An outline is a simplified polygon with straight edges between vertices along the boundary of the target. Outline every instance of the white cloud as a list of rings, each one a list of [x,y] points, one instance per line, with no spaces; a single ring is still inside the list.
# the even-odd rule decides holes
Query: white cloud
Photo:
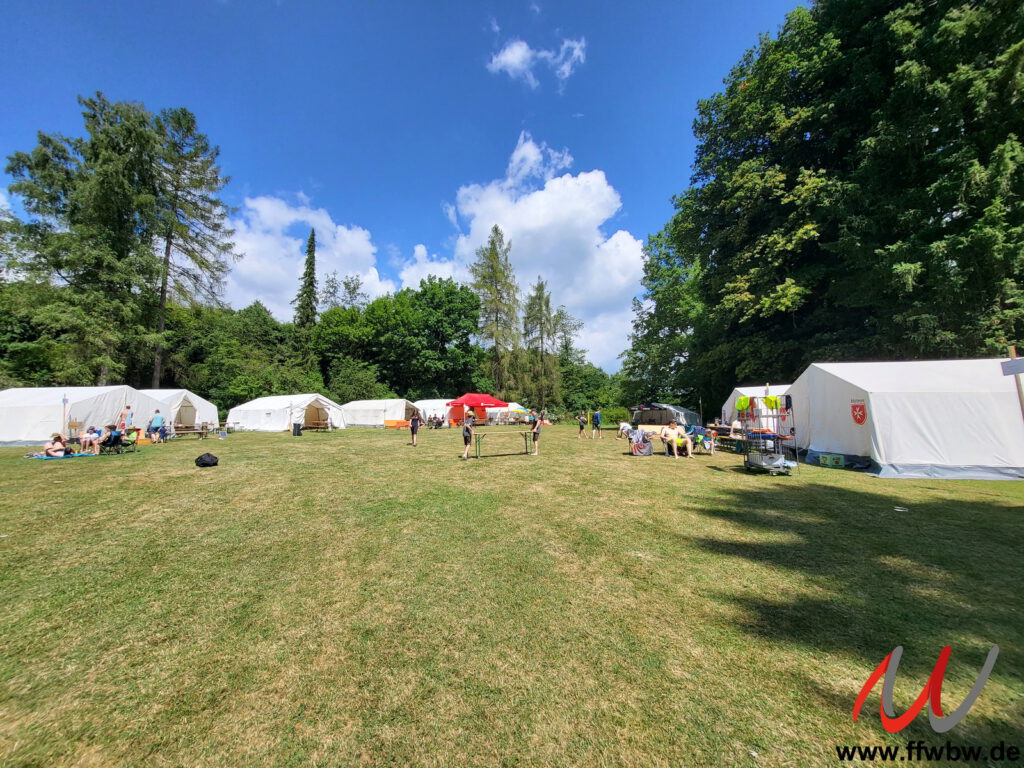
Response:
[[[621,199],[601,170],[560,174],[573,163],[568,150],[555,150],[523,131],[511,155],[504,177],[484,184],[467,184],[457,191],[455,209],[467,228],[456,236],[452,259],[428,257],[426,247],[418,246],[400,273],[403,286],[415,286],[427,273],[465,279],[477,248],[485,244],[493,224],[499,225],[512,245],[510,256],[524,295],[539,275],[547,280],[555,305],[564,304],[571,313],[585,322],[581,345],[590,350],[590,360],[607,368],[618,368],[617,355],[626,348],[631,319],[631,299],[639,292],[642,273],[642,242],[623,229],[606,236],[602,229],[621,207]]]
[[[532,88],[537,88],[539,84],[532,70],[536,60],[536,54],[527,43],[521,40],[514,40],[506,45],[502,50],[493,55],[487,66],[488,71],[495,73],[504,72],[514,79],[522,79]]]
[[[414,248],[413,259],[405,263],[400,270],[399,275],[403,287],[417,288],[421,280],[430,275],[442,278],[450,278],[464,282],[469,280],[468,268],[465,263],[451,259],[446,260],[440,258],[435,254],[429,256],[426,246],[418,243]]]
[[[495,17],[490,17],[490,24],[491,30],[495,35],[500,34],[501,29],[499,24]]]
[[[233,307],[244,307],[259,299],[279,320],[290,320],[294,313],[290,303],[297,291],[304,262],[306,243],[310,229],[316,230],[318,271],[321,281],[326,273],[336,270],[340,275],[357,274],[363,279],[364,290],[373,297],[395,290],[393,281],[381,278],[376,265],[377,247],[373,244],[370,232],[360,227],[336,224],[325,209],[310,207],[308,198],[299,194],[297,206],[274,196],[246,197],[239,216],[234,221],[236,250],[244,256],[233,268],[226,286],[226,298]]]
[[[585,62],[586,55],[586,41],[581,37],[578,41],[564,38],[558,51],[534,49],[523,40],[515,39],[509,42],[499,51],[493,55],[487,65],[487,70],[495,74],[504,72],[514,80],[523,80],[532,89],[539,87],[539,81],[533,71],[539,62],[549,67],[557,79],[561,89],[577,67]]]
[[[6,195],[2,192],[0,192],[0,210],[10,210],[11,208],[9,201]]]

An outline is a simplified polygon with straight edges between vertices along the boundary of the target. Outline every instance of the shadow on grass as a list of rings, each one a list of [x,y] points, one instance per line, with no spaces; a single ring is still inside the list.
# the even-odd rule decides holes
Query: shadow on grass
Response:
[[[1020,640],[1024,626],[1024,600],[1020,589],[1022,509],[1009,499],[985,500],[983,490],[967,486],[956,500],[936,500],[934,494],[915,486],[885,488],[893,494],[815,484],[766,484],[762,487],[726,491],[719,507],[699,511],[737,526],[737,538],[691,538],[703,550],[785,571],[804,573],[809,586],[797,592],[782,588],[776,593],[759,589],[758,596],[726,594],[722,598],[741,608],[740,628],[764,639],[861,657],[869,672],[897,645],[905,646],[900,672],[921,681],[928,676],[943,645],[953,645],[949,671],[972,682],[992,644],[1002,649],[993,674],[1020,696],[1024,667]],[[986,725],[1003,738],[1011,735],[1005,728],[1021,733],[1021,725],[991,721]],[[841,700],[847,710],[853,701]]]

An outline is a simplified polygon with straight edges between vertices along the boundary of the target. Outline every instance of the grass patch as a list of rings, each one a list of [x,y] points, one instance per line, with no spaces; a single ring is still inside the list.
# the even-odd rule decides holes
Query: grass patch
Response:
[[[992,644],[1002,647],[994,672],[979,701],[950,737],[957,744],[1024,743],[1021,573],[1022,483],[974,481],[897,481],[808,466],[789,479],[750,475],[728,454],[689,461],[625,456],[623,441],[577,441],[574,427],[545,429],[540,456],[508,455],[463,462],[458,431],[422,432],[416,449],[404,433],[359,429],[303,436],[236,434],[226,440],[146,446],[139,454],[62,462],[23,461],[23,449],[0,449],[0,595],[0,764],[14,766],[339,766],[516,766],[833,765],[833,744],[940,742],[923,718],[895,738],[881,731],[874,695],[857,725],[849,718],[853,700],[869,673],[896,644],[905,646],[896,705],[904,708],[920,690],[942,646],[954,647],[943,698],[951,710],[964,697]],[[206,449],[220,456],[220,467],[200,470],[191,462]]]

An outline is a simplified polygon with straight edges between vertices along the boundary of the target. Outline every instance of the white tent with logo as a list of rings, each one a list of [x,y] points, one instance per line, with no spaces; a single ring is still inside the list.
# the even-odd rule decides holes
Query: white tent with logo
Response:
[[[410,420],[417,411],[416,405],[408,400],[398,398],[396,399],[362,400],[348,402],[342,408],[346,422],[350,426],[362,426],[385,427],[387,422]]]
[[[736,404],[741,397],[756,398],[755,413],[757,423],[754,428],[771,430],[782,429],[788,432],[787,424],[789,419],[789,414],[779,409],[767,408],[762,399],[767,396],[783,398],[788,392],[791,385],[787,384],[769,385],[736,387],[723,405],[721,411],[721,419],[723,424],[731,424],[739,418],[739,411]],[[781,418],[775,419],[776,414]]]
[[[449,409],[446,404],[456,398],[449,397],[449,398],[417,400],[413,404],[419,411],[422,418],[426,419],[439,417],[446,420],[448,419]]]
[[[204,424],[216,427],[219,423],[219,416],[217,406],[186,389],[145,389],[139,391],[163,402],[167,408],[160,409],[166,421],[174,426],[196,428]]]
[[[808,452],[808,460],[814,462],[820,453],[843,454],[848,460],[870,462],[881,477],[1024,479],[1024,429],[1013,377],[1003,376],[999,359],[811,364],[791,386],[797,443]]]
[[[99,387],[61,387],[15,388],[0,392],[0,444],[21,445],[46,441],[55,433],[79,432],[90,425],[99,428],[114,423],[127,404],[131,406],[134,425],[144,427],[156,410],[164,407],[162,402],[125,385]]]
[[[228,412],[227,424],[240,431],[257,431],[270,432],[290,430],[295,422],[308,427],[315,423],[329,423],[332,428],[341,429],[347,426],[341,406],[323,395],[316,393],[267,396],[234,407]]]

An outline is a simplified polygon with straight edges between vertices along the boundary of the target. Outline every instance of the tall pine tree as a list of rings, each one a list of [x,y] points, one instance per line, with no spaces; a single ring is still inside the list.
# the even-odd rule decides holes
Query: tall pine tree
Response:
[[[502,231],[496,223],[492,229],[486,245],[476,250],[477,260],[470,265],[471,286],[480,299],[480,316],[479,335],[490,347],[491,362],[490,372],[499,397],[511,394],[516,386],[516,380],[513,363],[514,354],[519,347],[519,290],[509,256],[511,244],[506,242]]]
[[[160,273],[156,328],[158,336],[153,362],[152,387],[159,388],[162,374],[167,301],[170,295],[183,300],[216,300],[228,269],[228,257],[232,255],[231,230],[227,224],[228,208],[217,196],[229,180],[221,175],[218,163],[219,148],[211,145],[207,137],[198,131],[195,117],[188,109],[178,108],[162,112],[156,120],[156,129],[161,141],[157,167],[157,205],[159,217],[158,233],[162,239],[163,260]]]
[[[553,353],[556,332],[555,317],[551,304],[551,295],[544,280],[539,276],[530,293],[525,300],[523,318],[524,341],[531,351],[531,390],[529,394],[536,398],[540,406],[544,408],[558,397],[559,370],[557,359]]]
[[[315,230],[311,230],[307,243],[305,264],[298,294],[292,303],[296,306],[294,320],[296,350],[303,361],[307,361],[311,355],[310,345],[311,335],[316,324],[318,296],[316,274],[316,247]]]

